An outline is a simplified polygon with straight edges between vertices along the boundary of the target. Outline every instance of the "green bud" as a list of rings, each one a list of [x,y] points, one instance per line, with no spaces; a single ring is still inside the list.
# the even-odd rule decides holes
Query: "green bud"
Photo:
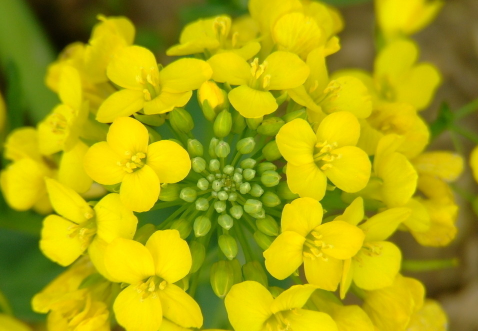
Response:
[[[209,170],[213,172],[215,172],[219,171],[220,167],[220,161],[216,159],[211,159],[209,163]]]
[[[261,118],[247,118],[246,121],[248,127],[253,130],[256,130],[263,120],[263,117],[259,117]]]
[[[240,164],[241,168],[246,169],[250,169],[254,168],[257,162],[257,161],[251,158],[246,158],[248,159],[244,159]]]
[[[247,154],[251,153],[254,149],[256,145],[254,138],[250,137],[249,137],[239,140],[236,146],[238,151],[242,154]]]
[[[223,228],[226,230],[228,230],[233,227],[234,222],[230,215],[224,214],[223,214],[218,217],[218,224]]]
[[[271,216],[266,214],[265,218],[259,219],[256,220],[256,225],[259,230],[263,233],[269,236],[278,236],[279,232],[279,228],[278,224],[275,219]]]
[[[229,209],[229,213],[232,214],[230,215],[236,219],[240,219],[243,215],[244,210],[243,210],[242,206],[238,205],[235,205]]]
[[[187,134],[188,133],[194,128],[194,122],[189,112],[182,108],[175,108],[173,111],[169,112],[169,120],[171,125],[175,131]]]
[[[196,237],[201,237],[207,235],[207,234],[211,228],[211,222],[209,218],[205,216],[199,216],[195,219],[193,227],[194,229],[194,233]]]
[[[255,213],[248,214],[251,216],[256,219],[260,219],[265,217],[266,216],[265,212],[266,211],[262,208],[259,212]]]
[[[217,145],[215,149],[215,152],[218,157],[223,158],[227,157],[229,155],[230,151],[230,147],[228,143],[224,141],[220,141]]]
[[[274,239],[275,238],[270,237],[266,235],[260,231],[256,231],[253,236],[254,236],[254,238],[257,243],[262,250],[267,250],[272,243]]]
[[[200,179],[199,179],[197,183],[197,187],[202,191],[204,191],[208,189],[209,187],[209,181],[207,179],[203,178],[202,178]]]
[[[253,184],[249,193],[253,196],[256,197],[260,197],[264,193],[264,189],[259,185],[257,184]]]
[[[270,191],[266,191],[262,196],[261,200],[266,207],[274,207],[278,206],[281,202],[281,201],[278,195]]]
[[[183,188],[180,193],[180,198],[185,201],[188,202],[193,202],[196,200],[197,196],[197,191],[194,189],[190,187],[185,187],[187,188]]]
[[[233,114],[233,122],[231,131],[234,133],[238,134],[243,132],[246,127],[246,123],[245,118],[236,111],[234,111]]]
[[[243,281],[241,269],[241,263],[236,259],[232,259],[234,260],[230,261],[233,267],[234,271],[234,282],[235,284],[239,283]]]
[[[145,244],[151,235],[157,230],[155,226],[152,224],[148,223],[139,228],[136,232],[134,236],[134,240],[139,242],[143,244]]]
[[[219,113],[214,122],[214,123],[213,127],[214,135],[219,138],[223,138],[227,136],[230,132],[232,127],[232,117],[229,111],[225,110],[224,110]]]
[[[243,176],[246,181],[250,181],[250,180],[254,179],[255,175],[256,175],[256,171],[253,169],[245,169],[243,172]]]
[[[252,199],[248,199],[245,204],[244,207],[244,211],[248,213],[249,214],[258,213],[262,208],[262,202],[258,200]]]
[[[162,184],[161,187],[159,198],[159,200],[168,202],[169,201],[174,201],[178,199],[179,199],[180,186],[177,184]]]
[[[196,139],[188,139],[187,146],[188,153],[193,157],[200,156],[202,157],[204,152],[204,149],[202,144]]]
[[[195,201],[195,203],[196,209],[200,211],[205,211],[209,209],[209,203],[207,199],[205,198],[200,198]]]
[[[198,98],[199,103],[203,111],[204,115],[209,121],[213,121],[216,115],[217,110],[222,109],[226,102],[224,91],[218,87],[216,83],[212,81],[205,81],[200,87],[197,92]]]
[[[121,183],[117,183],[119,184],[107,185],[102,185],[108,192],[115,193],[119,193],[120,191]]]
[[[250,183],[247,182],[245,183],[240,184],[239,190],[241,194],[245,194],[249,193],[250,189],[251,191],[251,187]]]
[[[258,173],[262,175],[264,172],[270,170],[275,171],[277,168],[277,166],[270,162],[261,162],[257,167],[257,169]]]
[[[215,149],[219,141],[217,138],[212,138],[210,141],[209,147],[208,151],[211,158],[217,158],[217,156],[215,152]]]
[[[150,115],[142,115],[137,113],[133,113],[134,117],[139,121],[150,126],[153,126],[158,127],[164,124],[165,120],[165,116],[164,114]]]
[[[194,240],[189,244],[192,258],[192,264],[190,273],[194,273],[197,272],[204,262],[206,250],[203,244],[195,240]]]
[[[268,170],[269,171],[265,171],[261,176],[261,181],[264,186],[269,187],[273,187],[278,185],[280,181],[281,177],[276,171]]]
[[[264,120],[257,129],[257,132],[265,136],[274,136],[277,134],[280,129],[285,123],[280,117],[271,117]]]
[[[153,128],[148,126],[146,126],[146,127],[148,131],[149,142],[150,144],[158,141],[162,140],[162,138],[160,134]]]
[[[230,175],[233,174],[234,170],[234,167],[230,165],[226,165],[223,169],[223,173]]]
[[[229,196],[227,192],[223,191],[219,191],[217,196],[220,201],[225,201],[227,200]]]
[[[281,118],[287,123],[290,122],[295,119],[300,118],[306,120],[307,120],[307,111],[303,108],[286,114]]]
[[[214,209],[215,209],[217,213],[221,213],[225,211],[227,207],[227,206],[226,202],[222,201],[215,201],[214,204]]]
[[[170,229],[175,229],[179,232],[180,236],[182,239],[186,239],[190,234],[192,230],[191,222],[184,218],[182,218],[175,220],[171,225]]]
[[[237,242],[236,241],[232,236],[226,234],[224,235],[220,235],[218,241],[219,246],[221,250],[228,259],[231,260],[236,257],[238,250]]]
[[[290,190],[286,181],[282,181],[284,182],[280,182],[277,188],[277,193],[280,198],[286,200],[293,200],[300,197],[299,196],[299,195],[294,193]]]
[[[228,201],[236,201],[238,196],[239,195],[235,192],[230,192],[229,195]]]
[[[267,161],[274,161],[280,159],[282,156],[278,148],[277,144],[275,140],[273,140],[266,144],[262,150],[262,152],[264,156]]]
[[[250,261],[252,262],[247,262],[242,268],[244,279],[248,281],[254,281],[258,282],[267,288],[268,286],[268,280],[267,275],[264,269],[259,261]]]
[[[191,160],[192,168],[196,173],[200,173],[204,171],[206,168],[206,161],[201,157],[196,157]]]
[[[221,181],[219,180],[214,180],[212,183],[212,189],[217,192],[218,192],[222,189],[223,185]]]
[[[214,292],[218,297],[223,298],[225,297],[235,282],[235,272],[233,264],[229,261],[218,261],[212,265],[210,273],[210,278],[211,286]]]
[[[234,173],[233,178],[232,176],[232,180],[236,183],[241,183],[243,179],[243,175],[240,173]]]
[[[201,102],[199,103],[203,112],[205,118],[210,121],[213,122],[216,117],[217,113],[216,112],[211,106],[208,101],[209,100],[205,100],[205,101],[201,103]]]

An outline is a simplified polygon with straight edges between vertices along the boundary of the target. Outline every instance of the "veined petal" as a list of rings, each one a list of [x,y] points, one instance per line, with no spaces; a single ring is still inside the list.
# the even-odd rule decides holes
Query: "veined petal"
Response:
[[[282,90],[295,88],[303,84],[309,75],[310,71],[306,63],[299,58],[299,56],[293,53],[281,51],[276,51],[271,54],[265,59],[264,63],[268,63],[262,77],[270,76],[270,83],[266,88],[269,90]]]
[[[282,232],[289,231],[293,231],[305,237],[315,228],[321,224],[323,215],[323,209],[321,204],[317,200],[306,197],[304,198],[295,199],[291,204],[286,204],[282,211],[281,226]]]
[[[263,116],[274,112],[278,107],[276,100],[270,92],[266,91],[260,91],[252,88],[246,85],[242,85],[235,88],[229,92],[228,97],[233,107],[242,115],[247,118],[259,118]]]
[[[331,245],[332,247],[327,246],[322,248],[323,253],[334,258],[344,260],[350,258],[355,255],[362,246],[365,235],[359,228],[346,222],[338,220],[326,223],[319,226],[316,230],[318,232],[322,235],[322,241],[328,245]]]
[[[168,284],[165,289],[159,291],[158,293],[163,309],[163,315],[174,323],[186,328],[200,328],[203,323],[203,318],[200,307],[193,298],[176,285],[172,284]]]
[[[309,298],[312,294],[317,288],[315,286],[308,284],[304,285],[296,285],[291,287],[280,294],[274,301],[271,306],[272,313],[277,313],[283,311],[291,310],[297,308],[301,308],[305,305]]]
[[[337,143],[337,147],[350,146],[354,146],[357,144],[360,134],[360,124],[355,115],[350,112],[344,111],[336,112],[329,115],[321,122],[317,131],[317,142]]]
[[[146,153],[148,148],[149,137],[147,129],[142,123],[135,119],[128,117],[120,117],[115,120],[110,127],[107,136],[107,141],[111,148],[120,156],[129,158],[139,152]]]
[[[364,218],[364,204],[363,199],[362,197],[358,197],[347,207],[342,215],[336,217],[334,220],[341,220],[353,225],[358,225]]]
[[[87,174],[84,168],[84,158],[89,148],[86,144],[81,141],[78,141],[73,149],[63,153],[61,159],[58,171],[58,181],[66,186],[71,188],[77,192],[83,193],[89,190],[92,184],[92,179]]]
[[[281,280],[286,278],[296,271],[299,268],[303,261],[302,254],[305,237],[304,237],[297,233],[292,231],[285,231],[275,239],[267,250],[265,250],[263,254],[265,258],[265,265],[270,274],[274,277]],[[283,262],[287,260],[287,264]]]
[[[410,70],[410,69],[415,62],[418,56],[418,48],[414,42],[404,39],[399,39],[387,45],[379,54],[376,58],[374,66],[375,68],[375,75],[379,77],[386,76],[393,78],[395,78]]]
[[[202,83],[211,78],[213,72],[210,65],[206,62],[198,59],[188,58],[182,58],[171,63],[161,70],[160,75],[160,80],[163,90],[168,92],[179,93],[198,89]]]
[[[287,182],[289,187],[292,192],[298,194],[302,197],[309,197],[320,201],[324,197],[327,183],[327,178],[323,172],[317,167],[315,163],[310,163],[298,166],[288,163],[287,168]]]
[[[418,173],[433,175],[449,182],[454,181],[460,176],[463,171],[464,163],[463,158],[458,154],[446,151],[435,151],[433,152],[427,152],[420,155],[413,160],[413,164]]]
[[[409,217],[402,222],[411,232],[415,232],[422,233],[427,232],[431,226],[431,222],[430,215],[427,209],[423,203],[419,199],[415,198],[411,198],[409,202],[404,206],[411,210],[411,213]]]
[[[96,121],[103,123],[109,123],[113,122],[116,118],[121,117],[129,116],[137,112],[143,108],[145,104],[144,96],[142,91],[134,90],[123,89],[114,93],[105,100],[100,106],[96,115]]]
[[[391,208],[373,216],[359,227],[364,231],[365,235],[365,241],[381,241],[385,240],[389,237],[395,232],[399,225],[410,217],[411,213],[411,208]]]
[[[160,182],[155,172],[148,165],[144,165],[140,170],[125,175],[121,185],[120,192],[121,200],[126,207],[137,212],[142,212],[150,210],[158,199],[160,191]]]
[[[290,326],[292,330],[305,331],[338,331],[337,326],[335,322],[328,314],[321,312],[314,311],[302,309],[298,309],[293,312],[287,312],[284,317],[290,322]]]
[[[317,142],[316,137],[309,123],[302,119],[296,119],[284,125],[279,131],[276,137],[276,140],[278,148],[283,157],[291,164],[300,165],[313,163],[313,159],[314,147]]]
[[[120,238],[116,238],[106,248],[104,260],[106,269],[112,277],[128,284],[136,284],[155,274],[154,266],[154,262],[150,252],[147,248],[138,242],[132,240]]]
[[[102,239],[96,235],[88,247],[88,255],[94,267],[98,273],[107,279],[112,282],[119,283],[121,282],[121,280],[114,278],[108,271],[105,264],[105,253],[108,246],[108,243]]]
[[[145,102],[144,109],[145,114],[149,115],[154,114],[162,114],[171,111],[176,107],[182,107],[187,104],[190,99],[193,93],[190,91],[178,93],[171,93],[166,91],[162,91],[157,97],[150,101]]]
[[[67,65],[62,66],[62,67],[59,79],[59,91],[58,91],[61,102],[71,107],[75,110],[79,110],[81,108],[82,100],[82,90],[80,76],[77,69],[74,68],[74,67]]]
[[[131,210],[125,207],[121,201],[119,194],[112,193],[107,195],[96,204],[94,208],[96,214],[97,234],[102,239],[108,243],[119,237],[126,239],[132,239],[136,231],[136,227],[138,222],[137,218]]]
[[[122,156],[118,155],[110,146],[107,142],[99,142],[90,147],[84,158],[84,167],[87,174],[95,181],[101,184],[108,185],[113,185],[121,182],[123,179],[126,173],[123,169],[123,167],[119,165],[123,161]]]
[[[184,179],[188,174],[191,168],[191,163],[189,155],[185,149],[175,142],[167,140],[162,140],[149,145],[147,155],[147,165],[153,169],[157,175],[161,183],[176,183]]]
[[[25,158],[30,158],[37,161],[41,161],[42,157],[39,151],[38,131],[32,127],[22,127],[11,131],[6,139],[4,147],[4,157],[9,160],[16,161]]]
[[[212,77],[214,81],[224,83],[222,82],[226,82],[232,85],[245,85],[251,77],[251,66],[247,62],[247,61],[240,56],[231,52],[227,52],[214,55],[207,61],[211,67],[213,71]]]
[[[82,247],[82,244],[78,238],[78,236],[70,237],[71,230],[71,226],[74,226],[74,223],[56,215],[50,215],[44,219],[41,235],[40,248],[45,255],[51,260],[63,266],[67,266],[74,262],[84,251],[86,247]]]
[[[306,89],[304,85],[302,85],[292,89],[289,89],[287,92],[288,94],[291,98],[293,100],[297,103],[311,110],[311,111],[318,112],[322,111],[322,108],[318,105],[315,102],[309,94]]]
[[[156,274],[170,283],[174,283],[185,277],[189,272],[191,268],[192,262],[191,254],[187,242],[181,238],[177,230],[165,230],[161,231],[157,231],[151,235],[146,244],[146,248],[150,251],[154,261]]]
[[[330,291],[335,291],[337,288],[342,276],[343,261],[330,257],[326,260],[320,257],[314,259],[308,258],[304,258],[304,268],[307,281],[311,284],[315,285],[319,288]]]
[[[235,331],[261,331],[268,318],[272,315],[271,306],[274,299],[267,289],[259,283],[254,281],[247,281],[233,285],[225,299],[225,304],[229,320]]]
[[[343,268],[342,275],[340,283],[340,298],[343,299],[345,298],[346,294],[349,289],[353,279],[353,266],[351,258],[343,261]]]
[[[161,302],[159,296],[155,295],[149,295],[145,298],[143,298],[143,293],[138,292],[135,285],[130,285],[127,288],[120,292],[115,301],[113,307],[115,314],[115,316],[119,324],[129,331],[157,331],[161,324],[163,315]]]
[[[338,329],[341,331],[372,331],[376,330],[372,322],[368,316],[360,306],[354,305],[346,305],[348,306],[343,306],[336,310],[333,314],[333,319],[337,324]]]

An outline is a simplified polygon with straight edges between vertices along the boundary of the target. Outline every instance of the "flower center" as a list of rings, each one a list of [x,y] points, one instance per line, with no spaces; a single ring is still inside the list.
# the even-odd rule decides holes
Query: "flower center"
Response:
[[[92,217],[94,216],[91,212],[87,212],[85,216],[88,220],[82,223],[78,224],[73,224],[68,227],[69,235],[70,238],[74,238],[77,237],[80,242],[82,248],[85,249],[88,247],[97,231],[96,220]]]
[[[310,232],[306,239],[305,244],[304,242],[303,256],[315,260],[316,258],[320,258],[324,261],[328,261],[328,257],[322,252],[322,249],[328,249],[333,248],[333,245],[327,243],[323,240],[323,236],[320,232],[320,226]]]
[[[126,151],[125,154],[125,159],[127,159],[123,162],[118,161],[118,166],[122,167],[123,170],[128,173],[132,173],[140,169],[144,166],[144,162],[142,159],[146,158],[146,154],[141,152],[135,153],[134,155],[131,151]]]
[[[333,164],[332,164],[334,160],[341,158],[341,155],[337,153],[334,153],[334,151],[337,147],[337,142],[329,143],[325,140],[324,142],[320,142],[315,145],[315,152],[313,156],[315,162],[320,169],[324,171],[325,170],[332,168]]]
[[[262,90],[267,90],[270,85],[271,76],[270,74],[264,75],[264,73],[266,70],[268,65],[267,61],[265,61],[261,64],[259,64],[259,59],[255,58],[251,64],[251,70],[252,80],[250,84],[251,87],[255,89]]]
[[[136,81],[144,86],[143,94],[145,101],[150,101],[158,96],[161,92],[161,88],[159,78],[159,72],[157,67],[152,67],[148,69],[141,67],[141,74],[136,76]]]
[[[145,281],[136,286],[135,290],[136,288],[137,293],[141,294],[141,302],[151,296],[152,298],[156,298],[158,294],[157,295],[157,291],[164,290],[168,285],[167,281],[157,276],[151,276]]]
[[[292,331],[291,324],[285,317],[282,313],[283,312],[279,312],[274,314],[266,321],[265,326],[265,330],[270,331]]]

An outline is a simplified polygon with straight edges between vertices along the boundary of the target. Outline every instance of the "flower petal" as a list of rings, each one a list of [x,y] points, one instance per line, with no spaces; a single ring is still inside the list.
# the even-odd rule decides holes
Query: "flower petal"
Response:
[[[269,90],[282,90],[295,88],[303,84],[309,75],[310,71],[306,63],[299,58],[299,56],[293,53],[281,51],[276,51],[271,54],[265,59],[264,63],[268,63],[262,77],[270,75],[270,83],[266,88]]]
[[[113,185],[121,182],[123,179],[126,173],[118,163],[122,163],[122,157],[113,150],[107,142],[99,142],[90,147],[84,158],[84,167],[87,174],[95,181],[104,185]]]
[[[168,284],[165,289],[159,291],[158,293],[162,304],[164,317],[181,326],[187,328],[200,328],[203,323],[203,318],[200,307],[193,298],[176,285],[172,284]]]
[[[224,53],[216,54],[209,59],[208,62],[211,67],[213,71],[212,77],[214,81],[222,83],[226,82],[232,85],[245,85],[251,77],[251,66],[247,62],[247,61],[240,56],[234,53],[230,52],[226,52]]]
[[[242,115],[247,118],[259,118],[263,116],[274,112],[278,107],[276,100],[270,92],[266,91],[260,91],[252,88],[246,85],[242,85],[233,89],[228,95],[229,100],[234,108]]]
[[[120,192],[121,200],[126,207],[137,212],[143,212],[151,209],[158,199],[160,191],[160,182],[155,172],[148,165],[144,165],[140,170],[125,175],[121,185]]]
[[[103,240],[98,236],[96,235],[88,247],[88,255],[93,265],[97,272],[108,280],[112,282],[119,283],[122,281],[115,278],[110,274],[106,268],[105,261],[105,253],[108,246],[108,243]]]
[[[160,75],[160,79],[161,85],[164,91],[176,93],[185,92],[198,89],[202,83],[211,78],[213,72],[210,66],[207,62],[198,59],[188,58],[182,58],[171,63],[161,70]]]
[[[167,140],[162,140],[149,145],[147,155],[147,165],[153,169],[157,175],[161,183],[176,183],[184,179],[188,175],[191,168],[191,163],[189,155],[185,149],[175,142]]]
[[[285,231],[277,237],[263,254],[265,258],[265,265],[270,274],[274,277],[281,280],[286,278],[296,271],[299,268],[303,261],[302,255],[303,245],[306,238],[297,233],[292,231]],[[283,262],[287,260],[287,264]]]
[[[288,163],[287,166],[287,184],[292,192],[298,194],[302,197],[309,197],[320,201],[324,197],[327,183],[327,178],[323,172],[317,167],[315,163],[310,163],[298,166]]]
[[[137,112],[143,108],[145,103],[144,96],[142,91],[124,89],[110,95],[100,106],[96,115],[96,121],[103,123],[109,123],[113,122],[116,118],[120,117],[129,116]]]
[[[291,164],[298,165],[308,164],[313,162],[314,147],[317,142],[317,139],[313,130],[307,121],[300,119],[296,119],[284,125],[279,131],[276,137],[276,140],[278,148],[283,157]]]
[[[61,159],[58,171],[58,181],[66,186],[71,188],[77,192],[83,193],[89,190],[92,184],[92,179],[87,174],[83,165],[85,156],[89,148],[85,143],[78,141],[73,149],[63,153]]]
[[[360,124],[354,114],[346,111],[339,111],[331,114],[325,117],[325,119],[321,122],[317,131],[317,142],[337,143],[337,147],[350,146],[354,146],[357,144],[360,134]]]
[[[291,309],[302,308],[306,304],[309,298],[312,294],[317,288],[312,285],[307,284],[305,285],[296,285],[291,287],[280,294],[274,301],[271,306],[271,309],[274,314],[282,311],[293,310]]]
[[[323,215],[323,209],[321,204],[317,200],[306,197],[304,198],[295,199],[291,204],[286,204],[282,211],[281,226],[282,232],[289,231],[293,231],[305,237],[315,228],[321,224]]]
[[[326,243],[331,245],[333,247],[327,247],[322,248],[322,252],[334,258],[344,260],[350,258],[355,255],[362,246],[365,235],[362,230],[355,226],[341,220],[326,223],[321,225],[316,229],[322,236],[322,240]]]
[[[284,317],[289,321],[292,330],[309,331],[338,331],[336,324],[332,318],[328,314],[321,312],[314,311],[302,309],[298,309],[291,312],[286,313]]]
[[[193,93],[190,91],[179,93],[173,93],[162,91],[157,97],[150,101],[145,102],[144,109],[144,113],[148,115],[155,114],[162,114],[171,111],[176,107],[182,107],[187,104],[190,99]]]
[[[123,157],[130,157],[139,152],[146,153],[148,148],[149,136],[147,129],[142,123],[135,119],[128,117],[120,117],[115,120],[110,127],[107,136],[107,141],[111,148],[119,155]]]
[[[381,241],[385,240],[389,237],[395,232],[399,225],[410,217],[411,213],[411,208],[391,208],[375,215],[370,218],[364,223],[359,227],[365,232],[365,241]]]
[[[337,288],[342,276],[343,261],[330,257],[325,261],[323,258],[319,257],[313,260],[310,258],[304,258],[304,268],[306,277],[308,282],[322,289],[330,291],[335,291]]]

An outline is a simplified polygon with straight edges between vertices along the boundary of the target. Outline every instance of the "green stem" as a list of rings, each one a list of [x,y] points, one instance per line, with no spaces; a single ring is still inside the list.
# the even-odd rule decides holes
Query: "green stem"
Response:
[[[470,203],[473,203],[475,199],[475,196],[471,193],[454,184],[449,184],[452,189],[461,197]]]
[[[167,202],[161,201],[157,202],[152,208],[151,210],[159,210],[179,205],[184,203],[184,201],[180,200],[174,200],[176,201],[171,201]]]
[[[191,205],[187,204],[187,203],[183,205],[183,206],[179,208],[174,212],[165,220],[158,225],[157,227],[159,230],[164,229],[168,226],[171,221],[175,220],[175,218],[183,212],[189,207],[191,207]],[[195,207],[193,204],[192,206]]]
[[[476,144],[478,144],[478,135],[473,132],[467,130],[454,125],[451,129],[455,132],[459,134]]]
[[[418,272],[438,270],[457,267],[460,264],[456,258],[451,259],[431,260],[402,260],[402,269],[407,271]]]
[[[473,113],[478,110],[478,99],[475,99],[457,111],[455,115],[455,120],[457,120],[467,116]]]
[[[236,222],[234,227],[232,228],[236,231],[237,237],[243,250],[246,261],[247,262],[251,262],[254,260],[251,248],[250,247],[246,240],[242,225],[240,222]]]
[[[458,136],[454,131],[450,131],[450,135],[455,149],[458,154],[463,155],[464,155],[464,150],[463,145]]]

